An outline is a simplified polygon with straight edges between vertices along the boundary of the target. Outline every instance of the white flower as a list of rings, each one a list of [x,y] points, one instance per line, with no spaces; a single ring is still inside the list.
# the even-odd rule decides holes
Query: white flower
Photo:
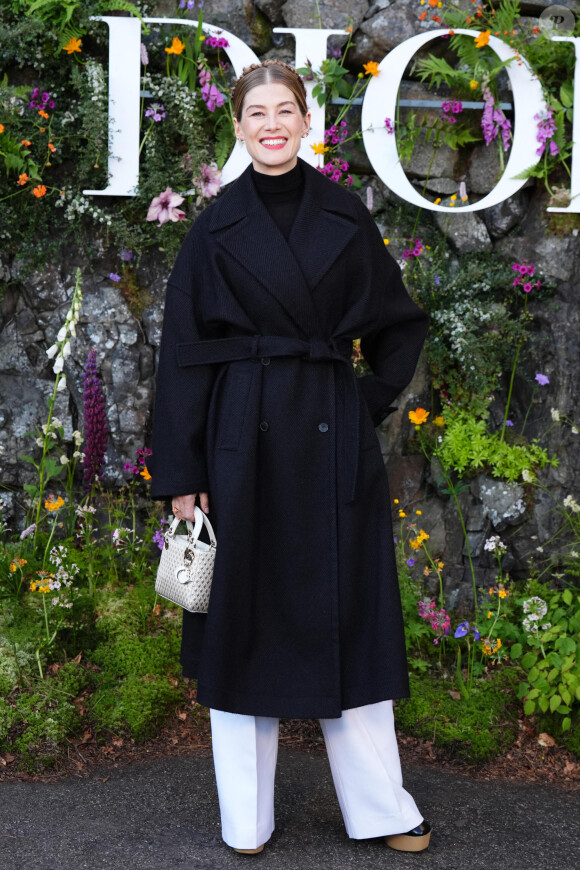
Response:
[[[560,413],[558,409],[552,408],[550,414],[551,412],[551,417],[554,422],[559,422],[561,418],[560,417]]]
[[[580,513],[580,504],[578,504],[572,496],[573,495],[568,495],[563,502],[564,507],[571,509],[575,513]]]
[[[59,381],[57,388],[57,392],[61,392],[65,389],[67,385],[66,377],[64,374],[61,379]]]
[[[529,615],[528,619],[536,621],[547,614],[547,605],[544,600],[537,596],[534,596],[523,602],[523,607],[524,613],[530,614]]]
[[[544,552],[544,548],[542,546],[539,546],[535,548],[538,553],[542,553]]]
[[[39,438],[36,439],[36,445],[40,447],[44,447],[44,439],[43,439],[39,437]]]
[[[69,331],[71,336],[76,337],[76,331],[75,320],[73,320],[70,324]]]
[[[60,462],[63,466],[68,464],[69,462],[69,458],[64,454],[60,456]]]
[[[71,351],[70,341],[67,341],[64,345],[62,350],[62,354],[64,358],[66,358],[70,355]]]
[[[49,359],[52,359],[56,354],[58,350],[58,346],[57,344],[53,344],[47,351],[46,349],[46,353]]]
[[[579,430],[577,426],[573,425],[571,428],[572,435],[573,434],[577,435],[579,434]]]
[[[549,622],[544,624],[543,623],[542,628],[543,630],[547,630],[551,627],[551,623]]]
[[[62,356],[58,356],[54,364],[53,368],[53,372],[56,374],[60,374],[63,370],[64,360]]]
[[[57,335],[57,341],[60,342],[64,341],[66,337],[67,333],[67,331],[66,326],[62,326],[59,331]]]
[[[522,472],[522,477],[525,482],[532,482],[534,478],[533,479],[533,475],[528,469],[524,469]]]
[[[571,550],[569,553],[569,557],[573,559],[577,559],[580,558],[580,554],[576,551],[575,550]]]
[[[78,430],[74,430],[72,434],[72,437],[76,445],[79,447],[82,442],[83,438],[81,432]]]

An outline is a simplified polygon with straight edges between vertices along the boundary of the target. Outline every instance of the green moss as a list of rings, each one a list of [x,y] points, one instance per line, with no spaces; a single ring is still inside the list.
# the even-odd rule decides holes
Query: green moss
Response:
[[[168,712],[183,700],[183,694],[179,687],[175,687],[164,677],[156,677],[131,675],[116,684],[105,685],[94,693],[91,702],[91,714],[97,730],[102,729],[132,736],[138,743],[155,735]]]
[[[449,695],[450,684],[431,675],[411,676],[411,698],[398,702],[396,710],[397,727],[407,734],[425,739],[433,740],[435,745],[447,748],[472,763],[482,763],[506,751],[516,739],[518,702],[513,691],[514,678],[507,670],[493,675],[490,679],[471,691],[469,698],[457,700]]]

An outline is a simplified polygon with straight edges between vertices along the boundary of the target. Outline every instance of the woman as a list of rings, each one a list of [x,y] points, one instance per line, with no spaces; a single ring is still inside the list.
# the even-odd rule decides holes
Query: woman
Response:
[[[303,82],[294,69],[276,60],[246,68],[232,91],[236,134],[246,146],[253,163],[217,202],[202,212],[185,241],[169,280],[159,363],[153,451],[152,496],[170,498],[176,516],[192,519],[196,498],[215,523],[218,545],[208,616],[184,612],[181,662],[185,676],[198,678],[198,701],[211,708],[212,737],[224,841],[238,851],[259,852],[273,831],[273,792],[279,717],[320,718],[347,833],[354,838],[384,836],[393,848],[417,851],[428,846],[430,829],[402,784],[390,699],[408,696],[407,667],[391,527],[388,488],[375,427],[389,412],[391,403],[411,379],[426,332],[427,316],[411,301],[372,218],[360,200],[296,157],[310,121]],[[362,351],[375,374],[356,380],[350,361],[352,340],[362,336]]]

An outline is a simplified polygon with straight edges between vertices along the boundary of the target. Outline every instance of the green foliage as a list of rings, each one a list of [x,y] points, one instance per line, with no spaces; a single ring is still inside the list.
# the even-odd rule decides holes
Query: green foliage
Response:
[[[543,599],[536,595],[521,602],[528,616],[524,618],[522,642],[512,645],[511,657],[518,662],[524,673],[524,680],[520,683],[518,695],[524,702],[524,713],[531,715],[538,711],[561,715],[561,732],[570,730],[573,716],[577,716],[580,711],[580,664],[577,652],[580,645],[580,594],[575,590],[567,588],[560,592],[551,590],[545,593]]]
[[[139,743],[154,735],[168,713],[173,708],[182,700],[182,691],[162,677],[151,677],[135,675],[129,675],[117,684],[102,685],[93,695],[91,703],[91,711],[97,730],[103,729],[117,733],[130,735]]]
[[[490,471],[494,477],[501,477],[511,482],[521,479],[525,470],[531,481],[534,470],[550,465],[557,468],[558,457],[549,457],[547,451],[536,442],[516,444],[505,442],[501,437],[501,430],[491,433],[487,431],[488,417],[475,418],[469,411],[454,409],[445,413],[445,427],[441,442],[436,449],[437,459],[448,469],[452,469],[462,476],[467,473]]]
[[[518,705],[513,693],[513,675],[507,670],[493,672],[464,698],[458,700],[450,695],[449,683],[435,677],[431,674],[411,676],[411,697],[397,703],[395,716],[397,727],[406,734],[433,741],[434,745],[450,749],[459,756],[474,764],[483,763],[508,750],[517,737],[517,713]]]

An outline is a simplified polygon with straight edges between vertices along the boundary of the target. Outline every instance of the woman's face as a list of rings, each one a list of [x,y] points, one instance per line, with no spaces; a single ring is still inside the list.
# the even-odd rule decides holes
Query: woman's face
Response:
[[[240,139],[244,140],[256,171],[266,174],[277,175],[288,171],[296,165],[298,152],[302,138],[308,131],[310,123],[310,113],[304,116],[300,112],[296,99],[291,90],[280,82],[255,86],[245,96],[240,119],[234,119],[236,136]]]

